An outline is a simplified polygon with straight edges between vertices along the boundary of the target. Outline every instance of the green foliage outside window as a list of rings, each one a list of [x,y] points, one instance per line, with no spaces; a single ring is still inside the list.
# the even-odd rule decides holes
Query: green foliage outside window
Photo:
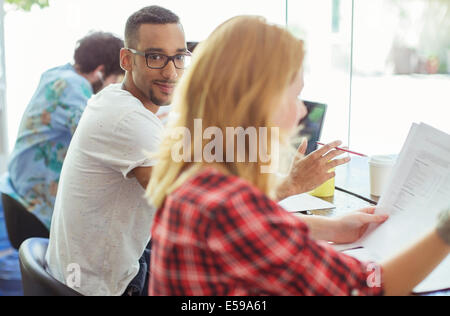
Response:
[[[49,0],[5,0],[5,3],[7,3],[11,4],[17,8],[26,11],[30,11],[33,5],[37,5],[41,8],[44,8],[49,6]]]

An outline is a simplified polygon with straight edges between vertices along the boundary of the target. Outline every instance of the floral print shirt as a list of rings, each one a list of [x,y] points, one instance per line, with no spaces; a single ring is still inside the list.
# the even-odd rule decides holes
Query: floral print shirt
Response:
[[[14,149],[10,157],[8,168],[11,183],[15,192],[12,196],[22,203],[28,210],[34,214],[49,228],[63,162],[76,127],[88,100],[93,94],[90,83],[76,72],[72,65],[68,64],[47,71],[42,75],[39,85],[26,110],[21,122],[18,135]]]

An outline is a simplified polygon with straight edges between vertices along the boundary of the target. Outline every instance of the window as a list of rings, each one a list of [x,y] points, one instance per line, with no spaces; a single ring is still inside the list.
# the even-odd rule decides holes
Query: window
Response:
[[[148,5],[159,5],[174,11],[181,18],[188,41],[200,41],[204,39],[219,25],[235,15],[244,14],[261,15],[266,17],[272,23],[285,24],[285,0],[229,0],[225,1],[195,0],[186,1],[178,0],[156,0],[151,2],[143,0],[112,1],[108,0],[63,0],[65,1],[50,1],[50,7],[43,9],[34,8],[31,12],[25,12],[9,10],[5,17],[5,39],[7,82],[8,91],[7,96],[8,112],[9,150],[13,148],[22,115],[38,84],[41,74],[48,69],[72,61],[73,53],[76,41],[84,36],[91,30],[99,30],[111,32],[123,36],[126,20],[132,13]],[[25,63],[26,55],[30,48],[35,50],[37,61],[33,63]]]
[[[449,133],[448,114],[450,94],[450,0],[377,0],[365,1],[343,0],[235,0],[221,1],[199,0],[184,1],[178,0],[158,0],[151,3],[169,8],[179,15],[183,23],[188,41],[200,41],[206,38],[215,27],[233,16],[240,14],[252,14],[265,16],[269,21],[280,24],[287,24],[291,31],[305,40],[307,52],[305,63],[305,88],[301,98],[329,104],[322,139],[326,141],[341,139],[355,150],[369,154],[398,153],[412,123],[423,121]],[[29,13],[7,10],[5,18],[5,55],[6,59],[9,148],[13,147],[22,115],[38,83],[41,73],[50,68],[71,61],[76,41],[92,30],[103,30],[122,35],[125,22],[131,13],[149,4],[143,0],[118,1],[100,0],[66,0],[50,2],[50,8],[34,9]],[[31,48],[35,49],[38,62],[29,64],[24,62],[26,53]]]
[[[4,29],[3,18],[0,22],[0,175],[6,168],[6,163],[8,152],[8,139],[6,125],[7,120],[6,107],[6,99],[5,95],[6,91],[6,84],[4,58]],[[0,0],[0,16],[3,16],[3,0]]]
[[[368,154],[394,154],[399,152],[413,122],[425,122],[450,134],[449,114],[450,100],[450,29],[450,1],[432,0],[372,0],[370,1],[355,1],[354,14],[353,81],[351,107],[350,143],[352,147]]]
[[[368,154],[394,154],[400,151],[412,123],[422,121],[450,133],[448,118],[450,92],[450,0],[374,0],[368,1],[334,0],[320,1],[288,0],[288,24],[292,31],[306,40],[307,50],[304,98],[322,101],[329,105],[328,112],[322,139],[327,142],[336,139],[347,141],[354,150]]]
[[[289,29],[297,36],[304,39],[306,48],[305,69],[305,85],[301,99],[326,103],[328,107],[321,140],[330,141],[339,139],[348,144],[349,117],[351,54],[351,33],[352,9],[350,1],[330,1],[289,0],[287,5],[288,11],[287,20]]]

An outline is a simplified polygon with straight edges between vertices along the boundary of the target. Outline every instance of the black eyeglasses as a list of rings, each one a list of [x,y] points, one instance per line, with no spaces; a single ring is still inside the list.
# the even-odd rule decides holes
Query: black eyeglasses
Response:
[[[144,52],[138,51],[134,49],[128,48],[131,53],[145,57],[146,61],[147,67],[153,69],[161,69],[165,68],[167,64],[171,61],[173,61],[174,65],[177,69],[186,69],[190,65],[191,59],[191,53],[188,51],[176,55],[170,56],[163,54],[151,52]]]

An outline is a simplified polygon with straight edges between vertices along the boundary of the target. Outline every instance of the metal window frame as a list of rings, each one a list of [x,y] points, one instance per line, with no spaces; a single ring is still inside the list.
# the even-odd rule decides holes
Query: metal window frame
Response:
[[[7,114],[6,97],[6,69],[5,64],[4,29],[4,18],[5,14],[4,9],[4,0],[0,0],[0,174],[6,170],[7,158],[9,153],[8,138]]]

